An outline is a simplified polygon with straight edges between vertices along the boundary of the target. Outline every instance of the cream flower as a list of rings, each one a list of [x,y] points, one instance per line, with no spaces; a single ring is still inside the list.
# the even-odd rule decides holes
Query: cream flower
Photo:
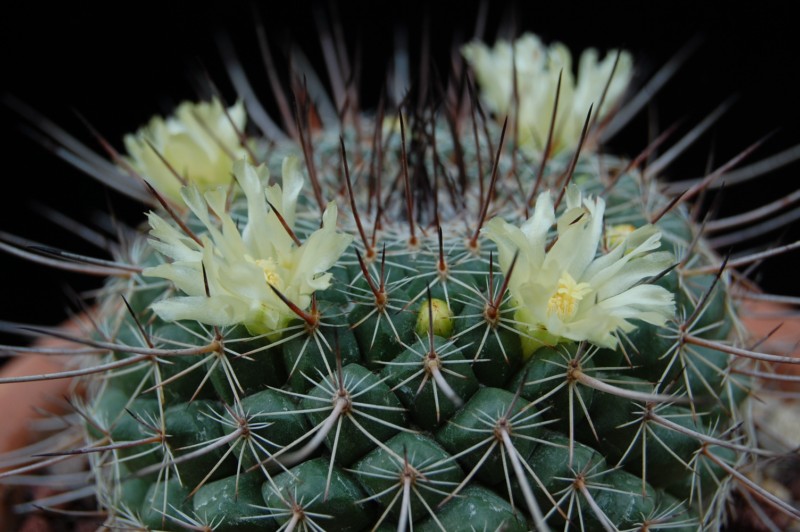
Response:
[[[184,102],[177,109],[174,115],[166,119],[157,116],[134,134],[125,135],[124,143],[129,155],[127,159],[134,169],[162,195],[175,202],[180,202],[182,182],[172,172],[177,172],[188,183],[194,184],[202,191],[229,184],[231,180],[231,167],[234,161],[243,158],[247,152],[241,145],[237,131],[243,131],[246,120],[245,111],[241,101],[228,109],[229,119],[219,100],[215,99],[210,102]],[[165,164],[164,159],[171,166],[172,170]]]
[[[275,207],[289,227],[294,227],[297,202],[304,183],[297,159],[288,156],[283,162],[281,186],[275,185],[265,188],[263,184],[269,177],[266,167],[254,167],[242,160],[234,164],[233,172],[246,197],[248,217],[242,232],[226,209],[226,188],[222,187],[202,193],[194,186],[183,188],[183,200],[207,230],[199,236],[202,246],[156,214],[149,214],[153,247],[174,261],[146,269],[145,275],[169,279],[188,296],[175,297],[155,303],[152,308],[162,318],[169,321],[189,319],[212,325],[230,325],[242,323],[255,335],[281,330],[295,315],[270,287],[274,287],[301,309],[308,309],[315,290],[324,290],[330,286],[332,274],[327,272],[336,262],[351,242],[351,236],[336,232],[337,207],[332,201],[324,211],[322,227],[309,235],[301,245],[296,244],[265,200]],[[209,293],[207,297],[203,277],[205,267]],[[209,209],[220,221],[215,222],[209,213]]]
[[[497,41],[492,49],[480,42],[473,42],[463,47],[462,52],[474,71],[481,88],[482,99],[490,110],[500,117],[513,114],[513,65],[516,65],[517,84],[519,103],[520,144],[541,151],[546,145],[560,71],[562,76],[559,106],[552,147],[554,153],[577,146],[586,115],[591,105],[598,105],[605,86],[611,74],[617,52],[612,49],[601,62],[596,49],[589,49],[583,52],[578,63],[577,82],[572,71],[572,58],[568,49],[559,42],[546,47],[537,36],[527,33],[515,41],[514,48],[509,41]],[[614,107],[626,89],[632,74],[632,56],[623,50],[599,115],[601,117]]]
[[[658,251],[661,234],[654,225],[643,226],[626,235],[622,241],[607,254],[597,255],[603,235],[604,201],[600,198],[583,200],[577,186],[571,186],[566,195],[567,209],[556,221],[553,202],[549,192],[542,193],[537,199],[533,216],[518,227],[496,218],[487,223],[482,232],[497,245],[501,267],[507,272],[515,254],[519,255],[509,282],[509,291],[517,308],[515,316],[519,329],[534,340],[527,346],[529,350],[563,340],[588,341],[601,347],[616,348],[618,331],[629,332],[636,326],[628,320],[635,319],[661,326],[675,313],[674,295],[663,287],[642,282],[668,268],[675,261],[671,253]],[[548,234],[554,223],[557,228],[557,237],[551,248]]]

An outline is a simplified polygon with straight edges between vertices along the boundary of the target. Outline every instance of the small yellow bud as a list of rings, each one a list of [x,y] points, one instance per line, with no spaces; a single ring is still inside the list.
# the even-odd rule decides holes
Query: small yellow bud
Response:
[[[635,231],[636,227],[630,224],[620,224],[611,226],[605,228],[605,243],[606,249],[610,250],[615,248],[622,243],[623,243],[628,236]]]
[[[445,338],[451,337],[454,325],[453,320],[453,313],[446,301],[434,298],[429,301],[424,301],[421,303],[416,324],[416,332],[421,336],[427,336],[432,323],[434,335]]]

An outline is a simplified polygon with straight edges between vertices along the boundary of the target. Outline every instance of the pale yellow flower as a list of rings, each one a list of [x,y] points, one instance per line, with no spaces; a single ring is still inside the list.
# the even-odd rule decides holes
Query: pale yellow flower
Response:
[[[266,167],[254,167],[242,160],[234,164],[233,172],[245,195],[248,216],[242,232],[226,209],[226,187],[221,187],[202,194],[195,185],[182,190],[184,202],[207,230],[200,235],[202,246],[156,214],[149,213],[153,246],[173,262],[146,269],[145,275],[169,279],[186,295],[159,301],[153,305],[154,311],[165,320],[196,320],[203,323],[222,326],[242,323],[255,335],[281,330],[295,315],[270,287],[274,287],[301,309],[309,309],[313,292],[330,287],[332,274],[328,272],[352,241],[352,236],[336,232],[337,208],[334,202],[329,203],[323,214],[322,227],[312,233],[298,246],[265,200],[275,207],[289,227],[295,227],[297,201],[303,186],[303,179],[297,159],[287,156],[282,167],[282,187],[276,184],[266,188],[262,185],[269,177]],[[203,277],[205,267],[209,293],[207,297]],[[220,220],[213,220],[209,210]]]
[[[240,101],[228,109],[229,120],[219,100],[215,99],[210,102],[185,102],[179,105],[174,114],[166,119],[156,116],[146,125],[133,134],[125,135],[124,143],[128,153],[127,162],[163,196],[175,202],[181,202],[181,180],[174,175],[179,174],[187,184],[194,184],[202,191],[230,184],[232,178],[231,169],[234,161],[243,158],[247,151],[242,147],[238,133],[244,130],[246,119],[244,107]]]
[[[661,234],[654,225],[645,225],[629,233],[608,253],[598,255],[603,234],[603,218],[605,203],[601,198],[583,199],[577,187],[571,186],[566,194],[567,208],[556,220],[553,202],[549,192],[542,193],[537,199],[533,216],[518,227],[496,217],[487,223],[482,232],[497,245],[500,265],[507,272],[515,254],[519,254],[509,282],[509,292],[517,309],[515,316],[518,328],[532,341],[526,343],[529,351],[542,345],[552,345],[562,340],[587,341],[602,347],[616,348],[619,332],[629,332],[636,327],[630,320],[639,320],[662,327],[675,312],[674,296],[666,288],[643,282],[667,269],[675,261],[671,253],[659,251]],[[548,237],[553,224],[557,228],[556,237]]]
[[[468,43],[461,51],[475,73],[484,103],[497,117],[513,116],[513,69],[516,64],[520,145],[542,151],[546,144],[557,88],[559,72],[562,76],[559,106],[552,147],[553,152],[576,148],[589,107],[594,104],[596,113],[605,86],[611,74],[617,51],[609,51],[601,61],[596,49],[585,50],[579,59],[577,77],[572,73],[572,57],[565,45],[556,42],[546,47],[536,35],[527,32],[512,44],[506,40],[497,41],[492,49],[482,42]],[[623,50],[599,115],[601,118],[616,105],[628,86],[632,73],[632,56]]]

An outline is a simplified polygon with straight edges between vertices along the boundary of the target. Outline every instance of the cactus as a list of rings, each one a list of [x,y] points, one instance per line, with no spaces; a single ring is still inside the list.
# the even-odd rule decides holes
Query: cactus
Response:
[[[800,518],[800,511],[752,481],[748,473],[773,452],[761,449],[749,405],[765,365],[794,360],[750,349],[732,294],[735,270],[763,256],[726,261],[708,243],[688,203],[738,160],[724,165],[680,195],[666,194],[641,162],[602,154],[597,148],[619,115],[632,64],[626,52],[582,56],[576,78],[568,51],[527,34],[515,43],[469,44],[462,50],[478,84],[466,89],[455,79],[439,94],[437,107],[419,90],[420,106],[406,98],[395,110],[382,103],[372,115],[345,106],[339,126],[320,125],[306,86],[298,82],[285,133],[250,134],[242,104],[184,103],[170,119],[156,118],[125,141],[126,155],[107,148],[115,164],[105,166],[117,187],[152,204],[147,223],[109,262],[71,256],[57,250],[4,245],[16,251],[109,276],[92,316],[94,332],[82,338],[51,332],[81,344],[79,366],[57,376],[77,376],[85,390],[72,400],[80,419],[69,430],[83,442],[52,454],[87,456],[107,527],[152,530],[341,530],[716,529],[727,523],[733,496]]]

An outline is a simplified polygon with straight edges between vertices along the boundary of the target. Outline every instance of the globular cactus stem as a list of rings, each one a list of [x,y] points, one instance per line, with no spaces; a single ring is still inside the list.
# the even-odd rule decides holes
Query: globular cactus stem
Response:
[[[119,154],[105,142],[117,188],[151,200],[146,225],[105,261],[9,242],[2,245],[13,253],[110,277],[91,314],[94,330],[88,336],[54,333],[78,344],[75,367],[52,377],[78,377],[83,392],[72,399],[78,418],[65,434],[81,439],[33,464],[0,475],[4,479],[69,455],[87,456],[104,525],[111,528],[221,530],[595,530],[718,529],[730,521],[732,501],[743,501],[780,519],[800,519],[798,508],[752,480],[752,472],[780,453],[762,448],[750,406],[771,363],[798,363],[791,357],[758,352],[739,320],[736,269],[797,246],[726,260],[709,244],[688,203],[741,158],[725,164],[682,194],[665,194],[645,155],[631,160],[601,153],[603,137],[624,113],[634,63],[627,52],[583,52],[574,71],[568,48],[525,34],[516,41],[472,42],[461,48],[471,75],[449,81],[434,99],[428,87],[371,115],[350,107],[338,123],[321,123],[304,85],[295,85],[295,104],[287,133],[256,132],[241,102],[182,103],[170,118],[157,118],[124,140],[126,154]]]

